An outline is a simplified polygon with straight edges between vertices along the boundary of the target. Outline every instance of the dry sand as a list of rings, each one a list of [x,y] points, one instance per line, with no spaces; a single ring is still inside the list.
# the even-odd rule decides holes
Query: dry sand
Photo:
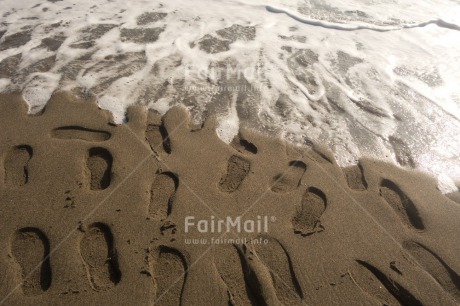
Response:
[[[128,124],[115,126],[107,112],[98,109],[95,101],[78,99],[69,93],[56,93],[40,115],[28,117],[26,105],[17,94],[0,96],[0,276],[0,305],[305,305],[455,305],[460,303],[460,208],[458,193],[445,197],[436,188],[436,182],[420,172],[406,170],[374,160],[362,159],[358,166],[345,169],[338,167],[330,151],[318,145],[302,148],[246,130],[229,146],[219,140],[215,132],[216,120],[211,118],[199,129],[191,129],[188,113],[183,108],[173,108],[163,117],[136,106],[128,111]],[[185,233],[185,218],[192,215],[196,221],[242,216],[242,220],[257,220],[258,216],[268,218],[268,233],[200,233],[195,226]],[[187,239],[262,238],[267,244],[189,244]]]

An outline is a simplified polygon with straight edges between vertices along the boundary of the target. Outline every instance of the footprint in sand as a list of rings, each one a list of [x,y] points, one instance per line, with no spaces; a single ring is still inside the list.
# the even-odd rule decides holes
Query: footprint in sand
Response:
[[[359,191],[366,190],[368,186],[364,176],[362,166],[358,164],[359,165],[347,167],[343,169],[347,182],[348,185],[350,189],[357,190]]]
[[[222,280],[227,288],[229,299],[229,305],[258,305],[256,297],[246,282],[242,264],[242,259],[237,248],[233,245],[220,245],[215,247],[214,264]]]
[[[66,126],[57,128],[52,131],[52,137],[59,139],[80,140],[95,142],[101,142],[110,139],[111,135],[109,132],[91,129],[79,126]]]
[[[113,237],[109,227],[107,225],[99,223],[95,223],[87,229],[80,243],[80,253],[91,285],[94,290],[99,291],[110,289],[119,283],[121,279],[121,273],[118,266],[117,256],[113,241]]]
[[[22,284],[22,292],[27,296],[31,296],[40,294],[48,290],[51,285],[52,275],[49,255],[50,253],[50,247],[49,242],[45,234],[38,229],[34,228],[23,228],[15,233],[11,246],[12,250],[12,255],[20,267],[20,271]]]
[[[248,153],[257,154],[258,150],[256,146],[252,143],[245,139],[240,135],[236,135],[238,136],[235,136],[231,143],[231,146],[241,153]]]
[[[403,244],[404,248],[407,250],[415,257],[417,261],[427,272],[433,276],[436,281],[460,303],[460,276],[450,267],[435,253],[426,247],[418,243],[412,241],[408,241]]]
[[[275,286],[272,277],[268,268],[261,260],[258,256],[256,251],[253,245],[246,245],[236,246],[242,258],[242,264],[246,282],[254,293],[258,304],[267,305],[282,305],[278,296],[277,297]]]
[[[326,208],[327,204],[327,200],[325,194],[320,190],[314,187],[309,187],[303,196],[300,207],[292,219],[292,223],[294,232],[305,236],[324,230],[324,228],[320,222],[320,218],[324,212]]]
[[[88,155],[86,165],[89,172],[89,185],[91,190],[104,190],[110,185],[112,173],[112,166],[113,160],[112,156],[109,151],[103,148],[91,148]]]
[[[302,305],[302,293],[297,280],[294,274],[292,264],[289,256],[283,247],[276,239],[269,237],[262,237],[269,240],[268,244],[260,245],[224,245],[216,247],[216,254],[214,258],[214,262],[215,266],[227,288],[229,295],[229,305]]]
[[[279,241],[271,237],[265,237],[261,237],[268,240],[268,244],[260,244],[255,246],[258,258],[264,263],[270,272],[277,296],[281,303],[285,305],[302,305],[303,294],[294,272],[291,259],[285,248],[281,244]]]
[[[412,201],[406,196],[396,184],[389,180],[385,179],[381,182],[380,189],[380,194],[385,200],[407,225],[411,226],[419,230],[424,230],[425,228],[422,220],[416,207]]]
[[[156,176],[151,188],[151,196],[149,208],[149,215],[154,218],[159,220],[163,220],[170,214],[172,210],[172,206],[175,193],[178,187],[178,178],[172,173],[168,172],[164,172]]]
[[[422,306],[421,302],[400,284],[392,279],[374,266],[362,260],[356,260],[356,266],[350,276],[357,287],[379,301],[384,305],[405,305]]]
[[[161,116],[151,111],[149,111],[147,119],[147,127],[145,132],[145,136],[146,140],[149,144],[151,149],[157,154],[163,154],[161,153],[171,154],[171,145],[168,133],[166,129],[161,120]]]
[[[279,174],[274,177],[271,190],[278,193],[285,193],[291,191],[295,189],[300,185],[301,179],[307,168],[306,164],[301,161],[291,161],[289,164],[289,168],[283,173]]]
[[[181,305],[182,294],[187,275],[186,273],[187,269],[187,264],[185,258],[182,253],[175,249],[163,246],[162,246],[149,263],[151,272],[153,276],[155,291],[155,296],[154,305]]]
[[[226,192],[233,192],[238,189],[241,184],[250,171],[250,163],[246,160],[238,156],[234,155],[229,158],[227,166],[227,171],[220,181],[219,186],[220,190]]]
[[[4,162],[5,182],[6,185],[17,186],[23,186],[28,183],[29,179],[29,162],[33,155],[33,151],[31,147],[27,145],[21,145],[13,148],[7,155]]]

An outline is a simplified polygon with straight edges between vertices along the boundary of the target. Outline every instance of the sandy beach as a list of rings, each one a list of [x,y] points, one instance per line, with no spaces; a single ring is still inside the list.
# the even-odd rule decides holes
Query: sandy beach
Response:
[[[0,247],[0,304],[5,305],[297,305],[456,305],[460,302],[460,246],[458,242],[460,209],[458,192],[445,196],[437,188],[436,180],[421,172],[366,158],[360,160],[358,166],[340,168],[329,150],[320,144],[295,146],[275,137],[268,137],[250,129],[241,129],[237,138],[228,146],[216,134],[217,119],[209,117],[201,128],[190,124],[190,115],[184,107],[174,107],[162,116],[141,106],[130,107],[127,112],[128,123],[115,125],[110,113],[98,107],[95,99],[84,99],[68,92],[56,92],[39,115],[27,115],[27,106],[19,94],[1,94],[0,99]]]

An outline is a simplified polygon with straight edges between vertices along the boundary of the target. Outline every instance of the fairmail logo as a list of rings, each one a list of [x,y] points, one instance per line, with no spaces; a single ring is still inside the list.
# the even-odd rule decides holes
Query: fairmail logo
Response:
[[[195,229],[201,233],[228,233],[232,232],[241,233],[260,233],[258,234],[268,233],[270,222],[273,222],[277,219],[273,216],[258,216],[254,219],[244,219],[240,216],[234,217],[228,216],[224,219],[216,219],[214,215],[207,219],[202,219],[198,220],[193,216],[187,216],[185,219],[185,233],[188,233],[191,229]]]

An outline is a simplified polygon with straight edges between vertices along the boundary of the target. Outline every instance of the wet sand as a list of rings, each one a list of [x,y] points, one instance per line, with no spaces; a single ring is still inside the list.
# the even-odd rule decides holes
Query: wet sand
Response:
[[[215,133],[217,120],[209,117],[202,127],[192,127],[189,114],[184,108],[175,107],[162,116],[139,106],[128,109],[126,124],[113,125],[110,113],[99,109],[94,100],[84,100],[65,92],[55,93],[41,115],[27,116],[27,105],[18,94],[0,95],[0,276],[0,305],[47,305],[88,303],[92,305],[352,305],[455,305],[460,303],[460,262],[459,258],[460,208],[457,194],[443,196],[437,188],[435,180],[420,172],[365,158],[356,166],[343,169],[338,166],[331,152],[319,144],[302,147],[294,146],[274,137],[267,137],[251,130],[242,130],[230,146],[222,142]],[[219,220],[235,220],[240,215],[243,228],[218,231]]]

